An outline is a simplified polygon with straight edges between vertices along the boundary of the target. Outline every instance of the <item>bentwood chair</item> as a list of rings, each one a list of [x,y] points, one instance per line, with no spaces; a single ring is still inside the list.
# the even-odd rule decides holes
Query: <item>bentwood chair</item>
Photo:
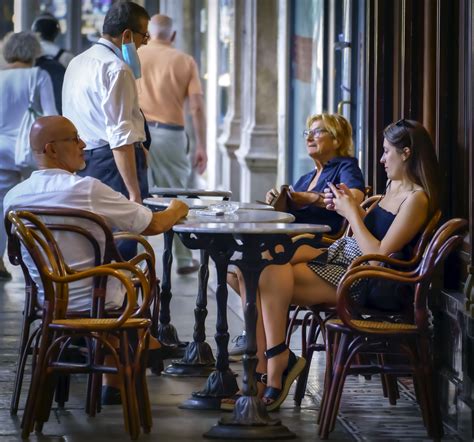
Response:
[[[145,432],[149,432],[151,425],[151,414],[145,376],[150,320],[143,317],[143,313],[149,308],[153,286],[139,265],[144,259],[150,267],[152,260],[145,252],[129,262],[111,263],[90,269],[76,270],[69,268],[65,262],[60,249],[51,231],[32,213],[25,211],[17,211],[8,213],[6,226],[11,239],[16,238],[31,256],[40,276],[44,292],[44,300],[41,306],[41,325],[33,346],[33,373],[22,422],[22,436],[27,437],[36,422],[36,430],[41,431],[44,422],[48,420],[55,387],[56,374],[85,373],[92,375],[107,373],[117,373],[121,381],[121,393],[125,426],[133,440],[138,436],[141,424]],[[99,287],[103,287],[107,278],[117,278],[126,290],[126,301],[122,310],[114,317],[103,317],[99,308],[91,317],[75,317],[68,313],[68,284],[90,277],[100,282]],[[87,344],[87,359],[85,363],[68,363],[63,357],[72,340],[77,338],[84,338]],[[112,355],[116,367],[103,365],[105,351]],[[138,341],[130,355],[130,333]],[[142,304],[137,308],[137,287],[142,295]],[[118,350],[109,342],[112,335],[119,343]],[[94,415],[96,408],[94,404],[90,409]],[[91,401],[95,400],[97,395],[92,394]]]
[[[326,375],[323,398],[321,404],[319,422],[319,432],[322,439],[326,439],[334,427],[346,376],[350,374],[378,373],[399,376],[413,375],[415,389],[429,437],[436,439],[442,438],[443,430],[432,360],[432,341],[433,331],[432,316],[428,306],[428,298],[433,277],[448,255],[462,243],[468,222],[462,219],[451,219],[440,227],[432,237],[424,252],[421,260],[415,269],[397,270],[380,266],[368,265],[354,267],[345,274],[338,287],[337,315],[341,319],[331,319],[326,324],[327,338]],[[413,313],[410,318],[403,321],[391,322],[389,318],[383,319],[365,318],[361,309],[350,297],[350,287],[358,280],[373,280],[390,281],[412,286],[414,290]],[[389,363],[379,359],[379,364],[355,365],[356,356],[360,354],[398,356]],[[390,258],[379,255],[368,255],[363,259],[390,264]],[[401,360],[399,355],[404,355],[405,359]]]
[[[324,304],[316,304],[305,309],[299,308],[296,310],[289,323],[289,331],[294,327],[299,311],[305,310],[304,317],[300,319],[302,326],[302,356],[306,358],[307,364],[305,369],[299,377],[295,391],[294,400],[297,405],[300,405],[305,393],[309,373],[312,359],[314,352],[326,351],[326,338],[325,325],[327,321],[336,317],[336,307]],[[433,235],[441,217],[441,211],[437,210],[426,225],[416,244],[413,249],[411,257],[406,260],[398,259],[394,257],[386,257],[386,263],[393,268],[398,269],[413,269],[420,262],[428,244]],[[398,394],[396,384],[390,376],[382,377],[384,393],[388,398],[391,404],[395,404]],[[368,212],[372,210],[381,198],[381,195],[374,195],[363,202],[361,206]],[[353,268],[371,260],[372,255],[365,255],[354,260],[349,269]],[[365,310],[366,316],[373,316],[379,314],[379,312]],[[347,229],[347,235],[351,235],[350,227]],[[291,334],[287,332],[287,340],[289,340]],[[319,340],[320,335],[322,339]]]
[[[86,243],[94,260],[94,266],[123,261],[116,247],[116,240],[123,239],[135,240],[142,245],[148,257],[149,263],[146,267],[146,273],[152,286],[152,312],[145,311],[144,315],[153,317],[152,330],[156,329],[159,310],[159,285],[156,280],[155,270],[155,257],[153,249],[144,237],[126,232],[120,232],[112,233],[108,225],[102,217],[91,212],[70,208],[26,207],[22,209],[41,217],[49,230],[65,232],[69,235],[77,235]],[[33,323],[41,319],[42,305],[38,297],[37,288],[29,273],[28,269],[24,262],[19,239],[10,232],[8,243],[8,254],[10,262],[21,267],[25,281],[25,301],[18,360],[10,408],[10,412],[13,416],[17,414],[25,368],[28,356],[32,354],[32,346],[40,327],[31,332],[31,327]],[[104,306],[106,280],[95,277],[90,311],[74,312],[75,317],[101,316],[105,315]],[[56,400],[59,406],[63,406],[68,399],[68,376],[61,376],[58,380],[58,388],[56,392]],[[5,221],[7,233],[10,225],[7,217]],[[69,247],[67,243],[61,247]]]

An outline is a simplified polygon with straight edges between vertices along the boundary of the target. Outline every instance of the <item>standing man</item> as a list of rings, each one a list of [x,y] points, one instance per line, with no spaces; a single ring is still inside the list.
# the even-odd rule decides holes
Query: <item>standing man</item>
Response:
[[[207,165],[206,142],[206,123],[202,88],[196,63],[192,57],[172,47],[176,34],[172,26],[172,19],[165,15],[158,14],[151,17],[149,28],[150,38],[149,44],[138,51],[142,68],[142,76],[138,83],[139,101],[149,126],[152,140],[149,158],[148,180],[150,186],[185,188],[193,166],[201,175],[205,170]],[[178,263],[177,274],[186,274],[198,270],[198,262],[192,259],[191,252],[175,239],[175,253]],[[186,100],[192,117],[196,141],[195,155],[190,162],[189,155],[189,142],[184,130],[184,107]]]
[[[140,77],[140,65],[136,49],[147,43],[149,15],[144,8],[133,2],[118,1],[112,5],[106,15],[103,26],[103,36],[89,49],[74,58],[67,67],[63,88],[63,115],[74,123],[87,146],[85,152],[86,167],[78,174],[82,176],[91,176],[98,179],[124,195],[132,201],[139,203],[148,195],[145,154],[142,142],[146,140],[143,115],[140,110],[135,79]],[[120,247],[123,257],[127,259],[136,254],[136,247],[132,241]]]

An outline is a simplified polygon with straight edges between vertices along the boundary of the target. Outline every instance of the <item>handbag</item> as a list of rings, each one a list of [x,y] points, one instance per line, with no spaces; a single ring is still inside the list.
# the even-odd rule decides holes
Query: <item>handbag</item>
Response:
[[[280,192],[278,196],[272,201],[270,205],[274,207],[275,211],[286,212],[290,211],[290,187],[287,185],[282,185],[280,189]]]
[[[34,101],[39,70],[38,66],[31,69],[29,81],[29,102],[28,107],[23,116],[21,121],[17,138],[15,144],[15,165],[21,168],[38,168],[31,149],[29,136],[30,134],[31,128],[36,119],[43,115],[35,108]]]

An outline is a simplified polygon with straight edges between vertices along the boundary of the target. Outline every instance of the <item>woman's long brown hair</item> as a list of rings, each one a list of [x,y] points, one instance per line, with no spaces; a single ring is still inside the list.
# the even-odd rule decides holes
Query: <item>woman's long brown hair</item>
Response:
[[[402,119],[387,126],[384,131],[384,138],[400,151],[409,146],[411,153],[407,160],[407,173],[409,179],[423,188],[427,194],[429,199],[429,214],[432,215],[439,206],[440,184],[440,179],[439,166],[432,141],[429,134],[422,124],[413,120]]]

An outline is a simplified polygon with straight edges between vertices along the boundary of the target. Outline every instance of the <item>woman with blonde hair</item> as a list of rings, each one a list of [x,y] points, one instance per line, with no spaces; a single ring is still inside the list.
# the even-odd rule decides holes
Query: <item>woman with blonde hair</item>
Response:
[[[360,204],[364,197],[365,186],[364,179],[356,158],[353,157],[352,126],[342,115],[336,114],[322,113],[309,116],[307,120],[307,129],[303,131],[307,152],[314,163],[314,169],[299,178],[290,191],[290,206],[288,211],[295,216],[295,223],[313,223],[330,225],[333,233],[340,232],[344,218],[334,210],[327,210],[323,200],[324,189],[329,181],[337,185],[343,183],[350,189],[355,200]],[[246,338],[244,333],[233,338],[234,346],[229,350],[229,354],[233,356],[243,354],[246,346]],[[278,197],[279,193],[274,187],[266,195],[266,201],[269,205]],[[229,282],[234,289],[238,291],[237,282],[230,277]]]
[[[329,225],[334,233],[339,232],[343,219],[336,211],[328,211],[323,201],[323,191],[329,181],[337,185],[343,183],[351,190],[354,197],[359,203],[363,201],[365,186],[364,179],[356,158],[353,157],[353,151],[352,128],[350,124],[342,115],[336,114],[321,113],[310,116],[307,121],[307,128],[303,133],[306,143],[307,152],[314,163],[314,169],[304,175],[292,186],[290,211],[296,218],[295,222],[304,223],[316,223]],[[271,189],[266,196],[267,203],[271,203],[274,198],[278,196],[276,189]]]

